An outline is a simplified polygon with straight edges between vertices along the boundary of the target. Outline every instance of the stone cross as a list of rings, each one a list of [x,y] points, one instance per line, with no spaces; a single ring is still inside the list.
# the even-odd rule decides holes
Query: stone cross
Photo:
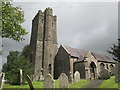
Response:
[[[77,70],[74,74],[74,82],[79,82],[80,80],[80,74]]]
[[[5,74],[6,73],[1,73],[0,78],[0,90],[2,90],[4,82]]]
[[[54,88],[54,82],[53,78],[49,73],[45,78],[43,83],[43,87],[45,90],[49,90],[50,88]]]
[[[19,82],[21,86],[22,82],[22,69],[20,69],[20,79],[19,77],[20,80]]]
[[[59,77],[59,84],[60,88],[69,88],[69,83],[67,75],[65,73],[61,73]]]
[[[34,88],[31,80],[29,76],[27,74],[26,79],[29,85],[30,89],[30,90],[34,90]]]

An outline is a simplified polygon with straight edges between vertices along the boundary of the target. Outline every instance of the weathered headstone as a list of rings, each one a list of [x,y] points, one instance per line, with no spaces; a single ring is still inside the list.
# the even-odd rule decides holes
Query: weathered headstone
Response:
[[[69,83],[67,75],[65,73],[61,73],[59,77],[59,84],[60,88],[69,88]]]
[[[74,74],[74,82],[79,82],[80,80],[80,74],[77,70]]]
[[[3,86],[5,79],[4,81],[5,75],[5,73],[2,73],[0,79],[0,90],[2,90]]]
[[[44,79],[43,75],[40,75],[40,81],[43,81]]]
[[[69,78],[69,83],[72,83],[73,81],[73,76],[71,72],[69,72],[69,76],[68,80]]]
[[[45,78],[43,83],[43,87],[45,90],[49,89],[48,90],[51,88],[54,88],[54,82],[53,78],[49,73]]]
[[[41,68],[41,70],[40,81],[43,81],[44,80],[43,73],[43,68]]]
[[[19,76],[20,82],[19,82],[21,86],[22,82],[22,69],[20,69],[20,78]]]
[[[31,80],[29,76],[27,74],[26,79],[29,85],[30,89],[30,90],[34,90],[34,88]]]
[[[110,74],[108,70],[107,69],[103,69],[100,73],[100,77],[101,79],[105,79],[105,80],[110,78]]]

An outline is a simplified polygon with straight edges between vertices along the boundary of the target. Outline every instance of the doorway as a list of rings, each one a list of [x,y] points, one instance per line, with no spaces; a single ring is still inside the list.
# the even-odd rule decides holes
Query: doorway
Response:
[[[90,79],[94,79],[92,80],[96,79],[96,66],[94,62],[91,62],[90,65]]]

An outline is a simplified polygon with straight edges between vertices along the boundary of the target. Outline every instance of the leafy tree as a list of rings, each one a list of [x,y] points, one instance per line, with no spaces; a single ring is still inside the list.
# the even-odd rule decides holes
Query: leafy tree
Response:
[[[17,59],[20,53],[17,51],[10,51],[8,56],[7,57],[7,63],[11,62],[12,61]]]
[[[120,60],[120,44],[117,45],[113,44],[113,47],[110,47],[111,51],[107,51],[115,57],[113,59],[117,61]],[[118,39],[118,42],[120,42],[120,39]]]
[[[2,71],[6,74],[6,78],[10,84],[17,84],[18,86],[19,82],[19,70],[22,69],[23,71],[23,81],[25,81],[26,75],[32,75],[32,70],[33,72],[32,67],[32,66],[29,60],[26,59],[24,55],[23,57],[20,53],[21,52],[15,51],[10,51],[9,55],[7,57],[7,63],[4,64],[3,67]]]
[[[24,48],[22,50],[21,55],[28,59],[29,59],[29,45],[28,45],[24,46]]]
[[[4,37],[6,38],[10,38],[17,41],[24,40],[23,36],[27,34],[27,33],[23,27],[21,25],[24,21],[24,11],[23,13],[22,8],[18,7],[14,7],[9,3],[2,2],[2,36],[4,39]]]

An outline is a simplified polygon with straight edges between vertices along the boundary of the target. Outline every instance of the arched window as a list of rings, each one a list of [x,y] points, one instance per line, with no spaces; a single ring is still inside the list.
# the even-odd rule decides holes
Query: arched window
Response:
[[[108,69],[108,64],[106,64],[106,68]]]
[[[49,64],[48,68],[49,70],[50,75],[51,73],[51,64]]]

